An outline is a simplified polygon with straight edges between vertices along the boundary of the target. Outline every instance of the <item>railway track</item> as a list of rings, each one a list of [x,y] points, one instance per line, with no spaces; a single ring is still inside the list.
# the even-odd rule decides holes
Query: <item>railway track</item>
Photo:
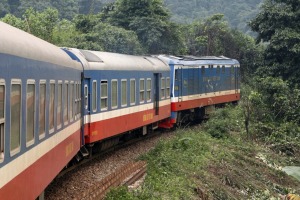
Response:
[[[100,182],[89,189],[80,196],[74,199],[77,200],[96,200],[103,199],[105,196],[112,188],[117,187],[123,185],[127,185],[127,186],[132,184],[141,178],[146,172],[146,162],[142,161],[138,161],[140,162],[132,162],[125,165],[117,169],[117,170],[106,177]]]
[[[78,163],[75,164],[64,169],[58,174],[56,178],[59,178],[63,176],[67,173],[72,171],[80,167],[81,166],[93,161],[94,160],[109,153],[126,147],[133,144],[159,135],[163,133],[160,131],[154,131],[154,132],[145,136],[133,139],[128,141],[112,147],[104,151],[100,152],[96,154],[93,154],[90,158],[84,159]]]
[[[96,193],[103,189],[99,185],[103,180],[107,180],[107,177],[112,180],[112,175],[120,169],[129,168],[130,163],[135,163],[135,162],[139,156],[147,152],[151,149],[161,140],[165,140],[174,136],[173,131],[162,132],[156,131],[146,136],[134,139],[96,155],[95,153],[91,158],[83,160],[79,164],[66,169],[60,173],[45,191],[45,199],[50,200],[93,199],[97,195],[92,195],[92,193]],[[131,188],[136,186],[138,183],[131,184],[145,174],[146,168],[142,170],[136,170],[136,173],[129,174],[125,174],[126,179],[122,181],[121,185],[130,185]],[[107,192],[111,186],[116,187],[113,185],[109,185]],[[91,194],[87,195],[87,189]],[[84,192],[86,196],[82,196]],[[99,199],[98,194],[96,199]],[[91,191],[93,187],[94,191]]]

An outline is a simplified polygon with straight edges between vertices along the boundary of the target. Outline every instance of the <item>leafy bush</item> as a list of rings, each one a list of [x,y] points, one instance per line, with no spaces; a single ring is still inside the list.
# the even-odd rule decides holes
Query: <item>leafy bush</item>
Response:
[[[213,137],[218,138],[222,138],[230,136],[230,132],[237,132],[242,131],[242,128],[243,124],[240,119],[242,119],[242,114],[241,110],[239,106],[235,107],[229,106],[229,105],[226,107],[221,109],[217,109],[210,117],[210,119],[206,122],[204,126],[207,133],[208,133]]]

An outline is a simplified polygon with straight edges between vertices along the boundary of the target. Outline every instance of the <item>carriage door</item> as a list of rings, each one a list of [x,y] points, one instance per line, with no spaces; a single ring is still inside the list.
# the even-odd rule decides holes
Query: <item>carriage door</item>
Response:
[[[160,92],[160,81],[161,73],[155,73],[154,76],[154,105],[155,115],[158,115],[159,113],[159,108]]]
[[[178,66],[178,68],[175,67],[175,82],[174,93],[174,97],[178,97],[178,102],[181,102],[182,101],[183,91],[183,73],[182,66]]]
[[[91,79],[87,78],[84,79],[83,90],[83,95],[84,99],[83,103],[84,111],[83,115],[84,117],[84,127],[86,128],[83,130],[89,132],[90,122],[91,121],[90,116],[90,91],[89,91],[91,87]]]
[[[3,85],[0,85],[0,163],[4,158],[4,121],[5,123],[4,114],[4,109],[5,103],[4,105],[5,95],[5,88],[4,83]],[[1,80],[0,83],[1,84]]]

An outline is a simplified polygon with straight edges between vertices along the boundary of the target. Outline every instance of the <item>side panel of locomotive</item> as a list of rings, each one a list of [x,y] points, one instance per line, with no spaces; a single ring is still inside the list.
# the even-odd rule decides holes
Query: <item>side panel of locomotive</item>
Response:
[[[75,101],[72,101],[79,95],[74,89],[80,86],[80,74],[82,70],[81,64],[72,60],[64,51],[59,48],[22,31],[0,22],[0,178],[0,197],[6,199],[36,199],[40,194],[63,168],[76,154],[80,147],[80,112],[75,109]]]
[[[240,90],[239,65],[238,61],[224,57],[207,57],[191,58],[167,56],[159,56],[170,64],[171,72],[171,109],[172,111],[171,122],[176,123],[180,121],[189,120],[204,114],[209,111],[210,106],[231,102],[237,102],[240,98]]]

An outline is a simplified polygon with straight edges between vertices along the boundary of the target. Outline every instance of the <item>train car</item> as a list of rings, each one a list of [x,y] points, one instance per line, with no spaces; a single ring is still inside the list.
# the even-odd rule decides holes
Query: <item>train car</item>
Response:
[[[186,122],[201,118],[208,114],[213,110],[215,106],[230,102],[237,102],[240,98],[240,65],[237,60],[228,58],[223,56],[219,57],[210,56],[204,57],[182,56],[174,56],[160,55],[159,57],[169,64],[171,71],[171,112],[172,112],[169,125],[185,123]]]
[[[120,142],[120,135],[129,135],[137,132],[145,134],[160,126],[170,115],[170,69],[168,65],[158,58],[147,56],[135,56],[113,53],[72,49],[66,49],[69,54],[75,55],[84,65],[83,88],[84,108],[84,138],[85,144],[91,147],[95,144],[102,150]]]
[[[83,71],[81,63],[73,60],[61,49],[29,34],[4,23],[0,21],[0,199],[36,199],[67,163],[75,156],[79,149],[81,141],[80,132],[81,123],[80,116],[80,110],[77,108],[80,103],[80,95],[81,73]]]

